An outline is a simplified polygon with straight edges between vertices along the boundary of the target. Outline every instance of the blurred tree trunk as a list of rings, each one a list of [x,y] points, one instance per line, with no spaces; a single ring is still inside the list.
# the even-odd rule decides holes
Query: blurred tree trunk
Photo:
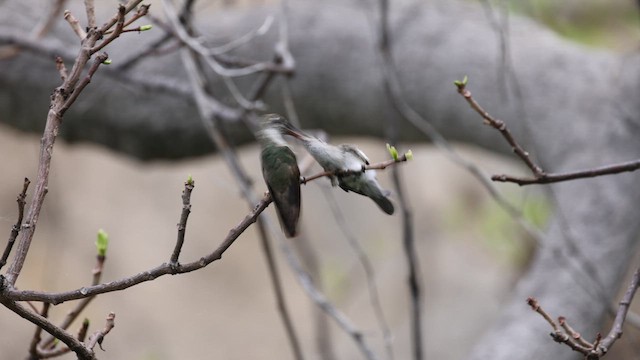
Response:
[[[637,55],[623,57],[574,45],[526,19],[513,18],[510,24],[508,62],[513,66],[514,74],[507,73],[500,50],[499,37],[477,3],[419,0],[393,2],[391,12],[392,49],[407,101],[449,139],[469,143],[510,154],[499,134],[485,125],[456,92],[453,81],[469,75],[472,94],[492,114],[502,119],[548,171],[566,171],[638,158],[640,114],[639,59]],[[607,303],[589,294],[576,283],[593,274],[583,274],[571,264],[581,263],[567,239],[574,243],[597,270],[597,278],[612,302],[635,250],[640,211],[639,175],[632,173],[551,185],[559,203],[547,237],[530,268],[518,284],[501,317],[480,340],[470,359],[574,359],[577,354],[550,341],[548,325],[528,308],[524,299],[534,295],[551,314],[562,314],[588,338],[600,330]],[[372,24],[368,19],[376,8],[363,8],[364,3],[300,1],[291,4],[289,15],[290,48],[296,61],[296,73],[291,83],[293,96],[303,126],[321,128],[335,135],[360,135],[382,137],[388,100],[383,95],[380,64]],[[177,54],[148,58],[125,74],[116,67],[139,49],[132,48],[140,39],[127,38],[107,50],[114,62],[110,71],[100,71],[75,108],[66,115],[62,137],[70,141],[91,141],[141,159],[172,158],[200,155],[214,150],[199,120]],[[59,81],[53,60],[39,52],[24,51],[17,57],[0,62],[0,122],[35,133],[43,126],[50,94]],[[259,7],[207,14],[196,13],[196,20],[209,38],[221,44],[259,26],[269,14],[277,14],[278,7]],[[0,40],[26,35],[40,13],[35,2],[5,1],[0,8]],[[41,44],[53,54],[73,54],[78,45],[70,29],[61,21]],[[236,54],[253,58],[272,59],[277,33],[277,25],[269,33],[242,47]],[[402,141],[425,141],[425,136],[404,121],[399,133]],[[236,143],[250,142],[252,137],[241,124],[229,124],[229,134]],[[278,82],[265,97],[270,110],[283,110]],[[171,90],[144,87],[138,80],[168,82],[177,89]],[[238,80],[241,89],[248,89],[255,75]],[[157,32],[140,34],[149,39],[162,36]],[[221,80],[215,92],[226,97]],[[130,78],[127,83],[113,76]],[[151,9],[160,15],[160,5]]]

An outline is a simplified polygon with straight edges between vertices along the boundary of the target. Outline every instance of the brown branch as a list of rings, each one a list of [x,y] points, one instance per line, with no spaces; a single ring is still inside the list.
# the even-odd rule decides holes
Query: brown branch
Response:
[[[96,23],[94,0],[84,0],[84,2],[87,18],[87,27],[89,28],[93,28],[97,26]]]
[[[5,298],[9,300],[22,301],[38,301],[50,303],[56,305],[66,301],[75,300],[104,293],[123,290],[144,282],[150,281],[162,276],[170,274],[173,275],[191,272],[200,269],[221,258],[223,254],[248,227],[255,222],[258,217],[272,201],[271,196],[267,193],[256,206],[238,225],[231,229],[220,245],[213,251],[197,260],[192,262],[177,265],[168,263],[164,263],[152,269],[118,280],[97,285],[84,287],[69,291],[57,293],[52,293],[39,291],[21,290],[14,289],[6,284],[0,293],[0,299]]]
[[[88,340],[86,347],[92,350],[96,344],[99,345],[100,349],[104,351],[102,347],[102,343],[106,335],[112,330],[115,325],[115,312],[110,312],[107,317],[105,322],[105,326],[103,329],[96,332],[90,336]]]
[[[587,341],[582,337],[580,333],[574,330],[567,322],[565,317],[562,316],[558,318],[558,322],[565,332],[576,341],[581,345],[587,347],[592,347],[592,344]]]
[[[124,27],[124,23],[126,12],[125,14],[126,9],[122,4],[118,8],[116,27],[110,34],[110,36],[104,40],[99,44],[92,47],[90,53],[95,53],[99,51],[121,35],[122,31]],[[106,34],[108,32],[103,28],[102,34]]]
[[[66,331],[72,323],[76,319],[95,297],[95,295],[81,299],[78,303],[66,316],[64,320],[57,326]],[[92,280],[91,285],[94,286],[100,284],[102,274],[106,257],[103,255],[98,254],[96,257],[96,263],[92,271]],[[48,337],[39,344],[39,349],[47,349],[54,341],[54,337]]]
[[[53,148],[63,116],[66,111],[89,81],[92,74],[104,60],[100,61],[103,56],[98,56],[89,73],[82,83],[83,85],[73,91],[70,97],[67,89],[71,88],[77,83],[79,76],[78,70],[88,61],[89,57],[85,52],[81,51],[74,66],[74,70],[61,87],[57,88],[52,96],[51,105],[48,115],[41,143],[40,155],[35,189],[22,231],[19,238],[15,257],[7,272],[7,280],[13,286],[19,275],[27,255],[44,200],[46,195]]]
[[[31,357],[35,359],[39,358],[37,350],[37,346],[41,339],[42,328],[37,325],[29,349],[29,353]],[[42,310],[40,314],[43,318],[47,318],[49,309],[51,304],[44,303]]]
[[[70,73],[66,77],[61,86],[56,88],[52,96],[49,110],[41,143],[39,160],[35,188],[23,228],[19,236],[15,257],[8,270],[6,278],[11,286],[15,284],[24,264],[35,230],[45,196],[48,190],[47,188],[53,149],[64,114],[74,102],[82,91],[88,84],[99,65],[107,59],[107,54],[101,54],[97,56],[85,77],[80,81],[82,72],[95,50],[94,46],[101,37],[103,33],[116,23],[120,16],[122,9],[99,30],[89,27],[89,32],[83,37],[82,46],[76,58]],[[143,0],[132,0],[124,8],[125,14]],[[73,27],[77,20],[72,17],[70,13],[66,12],[65,17]],[[60,70],[60,63],[56,64]]]
[[[492,176],[492,180],[500,182],[512,182],[520,185],[545,184],[573,180],[577,179],[588,178],[634,171],[640,169],[640,160],[635,160],[626,162],[609,165],[583,170],[574,171],[565,173],[543,173],[540,177],[529,178],[517,177],[506,175],[496,175]]]
[[[89,359],[93,360],[95,357],[92,351],[88,349],[79,341],[65,331],[61,329],[39,314],[30,311],[14,301],[4,296],[0,296],[0,303],[21,317],[41,328],[60,340],[67,345],[70,349],[76,353],[79,359],[84,360]],[[7,284],[3,280],[0,291],[5,292]]]
[[[125,21],[125,16],[131,9],[120,4],[118,11],[117,17],[115,22],[116,28],[112,30],[108,30],[112,25],[108,26],[109,23],[105,24],[101,29],[102,34],[110,36],[104,40],[104,41],[94,47],[90,52],[94,53],[99,51],[103,48],[119,37],[122,33],[129,32],[140,31],[140,28],[134,29],[125,29],[127,26],[148,14],[149,5],[142,5],[134,15],[129,19]]]
[[[100,28],[100,32],[101,34],[105,34],[110,28],[118,22],[119,17],[119,13],[117,13]],[[123,5],[125,9],[125,14],[128,14],[130,12],[140,4],[143,0],[130,0],[127,4]]]
[[[215,109],[215,99],[207,93],[204,87],[205,81],[202,69],[198,67],[195,52],[188,52],[185,48],[181,53],[184,67],[187,72],[194,94],[200,117],[212,141],[222,154],[238,185],[245,199],[250,205],[255,204],[257,198],[252,188],[252,181],[238,160],[234,150],[227,141],[223,133],[223,129]],[[272,284],[279,314],[284,326],[295,359],[304,359],[300,344],[288,311],[279,274],[270,246],[268,233],[265,224],[265,219],[261,218],[257,221],[258,229]],[[262,73],[248,96],[251,101],[257,100],[273,77],[273,72]],[[187,23],[190,15],[188,9],[183,9],[181,18]],[[179,28],[175,30],[187,33],[184,23],[173,25]],[[249,111],[243,107],[241,117],[248,116]],[[166,9],[170,12],[175,16],[173,9]]]
[[[88,332],[89,324],[90,324],[89,320],[85,318],[79,330],[77,337],[78,340],[84,342],[85,339]]]
[[[97,32],[98,36],[95,42],[94,40],[90,47],[89,53],[93,54],[99,51],[115,40],[117,38],[123,33],[124,28],[147,14],[150,5],[146,5],[140,6],[135,14],[130,19],[125,21],[125,16],[140,4],[143,0],[133,0],[124,5],[119,5],[117,13],[99,29],[90,26],[89,31]],[[100,43],[96,45],[97,40],[102,39],[102,36],[109,34],[109,36]],[[115,25],[117,26],[114,30],[109,30]]]
[[[211,55],[208,49],[195,38],[191,36],[180,22],[180,20],[175,10],[169,1],[164,0],[163,3],[166,15],[171,25],[168,31],[172,32],[177,39],[192,51],[199,55],[200,57],[212,71],[226,79],[233,77],[245,76],[266,71],[274,71],[272,62],[260,62],[245,67],[237,68],[227,68],[220,64],[217,57]],[[282,69],[282,72],[290,72],[290,69]],[[228,89],[233,91],[230,87],[228,82],[226,82]]]
[[[177,264],[182,247],[184,243],[184,239],[186,231],[187,222],[189,215],[191,211],[191,204],[190,202],[191,194],[194,188],[194,181],[190,178],[184,183],[184,189],[182,193],[182,210],[180,218],[178,225],[178,233],[175,247],[170,259],[170,263]]]
[[[408,161],[407,154],[402,154],[396,159],[391,159],[383,161],[378,163],[367,165],[363,165],[361,170],[353,170],[331,171],[324,171],[314,175],[307,177],[301,177],[300,183],[304,185],[309,182],[323,177],[329,177],[333,176],[342,177],[353,175],[369,170],[382,170],[392,165],[403,162]]]
[[[573,337],[568,335],[539,304],[535,298],[531,297],[527,299],[528,305],[536,312],[542,316],[547,322],[552,327],[553,331],[550,335],[554,341],[565,344],[575,351],[581,352],[583,353],[590,350],[591,344],[584,346],[575,341]]]
[[[16,239],[21,229],[22,223],[26,201],[26,194],[30,181],[28,178],[25,178],[23,184],[23,188],[22,192],[18,195],[17,199],[18,207],[18,219],[13,226],[8,240],[7,245],[0,260],[0,269],[5,265],[12,249]]]
[[[583,339],[581,335],[568,325],[564,317],[559,318],[560,326],[552,319],[550,315],[543,310],[536,299],[529,297],[527,302],[532,309],[538,313],[549,323],[554,331],[550,334],[554,341],[565,344],[573,350],[582,354],[589,360],[597,360],[605,356],[614,344],[622,335],[622,330],[630,305],[637,290],[640,284],[640,267],[635,272],[631,281],[619,305],[617,313],[608,335],[604,339],[599,332],[594,342],[590,343]]]
[[[528,297],[530,298],[527,298],[527,303],[532,309],[533,310],[542,316],[550,325],[554,331],[555,332],[561,331],[560,330],[560,328],[549,314],[541,307],[536,299],[532,297]]]
[[[618,310],[610,331],[600,344],[600,350],[601,348],[604,355],[612,346],[616,340],[620,338],[623,332],[622,330],[630,305],[637,290],[640,284],[640,268],[637,268],[634,274],[632,280],[619,304]]]
[[[63,82],[67,80],[68,74],[64,61],[61,56],[57,56],[55,59],[57,69]]]
[[[492,175],[491,180],[498,182],[508,182],[515,183],[521,186],[533,184],[546,184],[585,178],[588,178],[634,171],[640,169],[640,160],[635,160],[598,167],[562,173],[547,173],[535,162],[531,158],[530,154],[517,142],[503,121],[493,117],[483,108],[479,104],[472,96],[471,92],[466,87],[466,80],[454,82],[458,91],[475,111],[484,119],[484,123],[491,126],[499,131],[511,147],[513,151],[526,165],[531,170],[533,177],[517,177],[503,174],[501,175]]]
[[[511,147],[513,152],[521,158],[521,159],[529,168],[536,177],[544,176],[544,172],[531,158],[529,153],[518,143],[516,141],[504,122],[493,117],[476,102],[473,98],[470,91],[466,89],[466,81],[459,81],[455,83],[459,92],[476,112],[481,115],[484,120],[484,123],[491,126],[499,131]]]
[[[61,109],[60,109],[62,113],[66,112],[71,106],[75,102],[82,91],[90,82],[92,77],[95,73],[100,65],[104,63],[108,58],[108,53],[103,53],[96,56],[92,65],[89,69],[86,76],[80,82],[70,95],[68,96]]]
[[[151,5],[149,4],[144,4],[139,7],[137,11],[129,20],[125,21],[124,26],[125,29],[122,31],[127,31],[127,27],[139,19],[148,15],[149,9]],[[133,30],[128,30],[131,31]]]
[[[80,39],[80,40],[84,40],[86,38],[87,34],[82,28],[77,18],[74,17],[69,10],[65,10],[64,14],[64,18],[69,24],[72,29]]]

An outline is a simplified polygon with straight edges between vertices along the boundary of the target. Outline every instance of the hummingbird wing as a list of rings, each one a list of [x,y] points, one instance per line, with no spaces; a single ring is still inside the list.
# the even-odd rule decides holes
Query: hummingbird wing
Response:
[[[339,184],[342,189],[346,191],[352,191],[361,195],[371,198],[386,214],[391,215],[394,213],[394,206],[388,195],[388,191],[384,191],[376,179],[373,171],[367,171],[366,173],[351,175],[343,177],[339,179]]]
[[[270,146],[263,149],[261,153],[262,170],[264,178],[275,205],[278,216],[287,236],[292,237],[296,235],[301,203],[300,178],[300,173],[295,155],[289,147],[285,146]]]
[[[365,153],[358,148],[353,145],[347,144],[343,144],[338,146],[343,149],[345,152],[350,153],[354,155],[361,161],[365,164],[368,165],[371,163]]]

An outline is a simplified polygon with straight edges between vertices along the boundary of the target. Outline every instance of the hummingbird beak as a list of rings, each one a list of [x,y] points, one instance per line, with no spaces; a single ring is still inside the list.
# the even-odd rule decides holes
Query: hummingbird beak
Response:
[[[294,126],[287,122],[287,123],[282,124],[283,134],[291,136],[297,139],[302,140],[305,136],[297,129]]]

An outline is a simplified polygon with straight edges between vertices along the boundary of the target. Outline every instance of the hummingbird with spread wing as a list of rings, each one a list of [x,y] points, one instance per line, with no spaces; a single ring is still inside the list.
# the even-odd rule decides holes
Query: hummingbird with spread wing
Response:
[[[363,152],[353,145],[345,144],[335,146],[313,136],[307,134],[287,122],[284,118],[279,118],[280,128],[284,130],[284,133],[292,136],[300,140],[305,148],[318,163],[322,166],[325,171],[333,173],[330,177],[333,186],[339,185],[346,192],[351,191],[370,198],[387,214],[392,215],[395,207],[389,198],[389,192],[383,189],[377,180],[375,170],[365,170],[365,166],[369,164],[369,160]],[[346,174],[339,174],[342,172],[349,172]]]
[[[279,219],[287,237],[295,237],[297,232],[297,225],[300,213],[301,196],[300,185],[300,174],[296,157],[294,153],[283,138],[283,134],[286,130],[283,124],[288,122],[283,117],[277,114],[269,114],[262,117],[261,128],[258,132],[257,137],[261,145],[261,157],[262,173],[268,189],[273,199]]]

